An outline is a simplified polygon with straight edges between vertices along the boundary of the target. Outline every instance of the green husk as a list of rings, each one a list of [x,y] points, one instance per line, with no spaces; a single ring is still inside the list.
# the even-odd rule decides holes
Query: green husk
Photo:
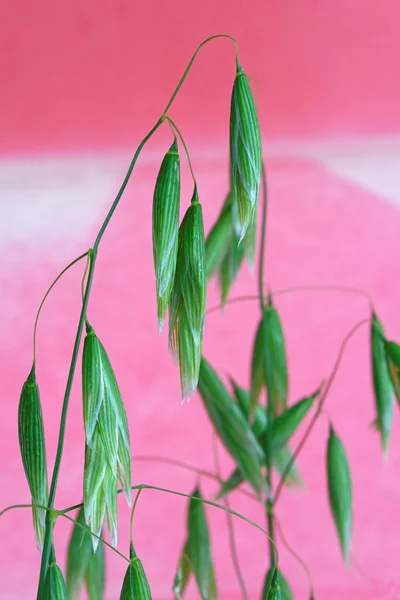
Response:
[[[254,412],[259,401],[259,397],[263,386],[266,385],[268,400],[272,405],[272,412],[275,417],[283,413],[287,406],[288,384],[288,377],[286,353],[283,331],[278,313],[270,299],[267,307],[264,311],[256,334],[253,351],[251,374],[251,400],[250,417],[253,418]]]
[[[164,158],[157,178],[153,200],[152,222],[154,267],[156,276],[157,304],[157,313],[160,333],[162,330],[175,275],[177,261],[180,197],[180,161],[176,136],[174,141]]]
[[[188,535],[187,548],[191,563],[191,569],[194,573],[201,599],[204,600],[216,600],[217,596],[216,583],[211,553],[210,541],[208,528],[204,506],[199,489],[195,488],[189,503],[187,526]]]
[[[350,548],[350,542],[352,527],[352,485],[349,464],[343,444],[331,426],[328,442],[326,462],[327,466],[328,489],[331,512],[339,539],[343,558],[348,564]]]
[[[237,277],[244,258],[244,248],[243,244],[239,244],[239,239],[234,230],[232,230],[231,241],[228,247],[225,255],[220,265],[219,272],[219,282],[221,293],[221,301],[223,308],[226,304],[229,293],[234,281]]]
[[[173,591],[175,596],[175,600],[183,600],[186,589],[190,579],[192,573],[192,569],[191,560],[189,554],[189,544],[187,539],[181,554],[179,558],[177,571],[174,579],[173,586]]]
[[[313,394],[299,401],[290,407],[272,422],[272,451],[273,453],[277,452],[287,445],[287,443],[295,432],[311,408],[315,399],[319,393],[319,390]]]
[[[248,79],[237,61],[237,71],[232,93],[230,119],[230,159],[233,188],[236,193],[239,219],[241,228],[240,241],[244,238],[247,229],[253,222],[258,199],[261,171],[262,151],[260,130],[254,101]]]
[[[131,504],[131,457],[129,432],[126,414],[114,372],[104,347],[91,327],[87,324],[87,333],[84,343],[82,366],[83,405],[86,444],[84,478],[84,495],[85,517],[93,533],[100,535],[104,519],[114,547],[117,543],[118,516],[117,497],[117,482],[121,483],[128,505]],[[92,535],[93,550],[97,549],[98,540]]]
[[[262,600],[293,600],[293,595],[287,581],[283,575],[281,571],[276,568],[271,568],[267,573],[265,580],[263,589],[262,594]]]
[[[120,600],[151,600],[152,598],[150,587],[141,561],[137,556],[132,545],[131,544],[130,557],[131,562],[127,569],[124,579],[120,597]]]
[[[39,391],[34,372],[34,366],[22,388],[20,397],[18,413],[18,432],[21,455],[25,473],[32,497],[32,504],[47,506],[48,495],[46,449],[42,411]],[[45,528],[46,511],[36,507],[32,508],[35,535],[37,548],[42,551]]]
[[[381,434],[381,438],[384,455],[388,453],[388,445],[392,425],[393,413],[393,392],[385,355],[384,336],[384,330],[376,315],[373,313],[371,324],[371,355],[373,384],[375,399],[376,413],[378,428]]]
[[[386,360],[388,371],[393,388],[397,401],[400,407],[400,346],[396,343],[392,341],[385,341],[384,345]]]
[[[169,305],[169,346],[171,354],[179,360],[182,395],[183,399],[192,396],[197,387],[200,365],[205,315],[206,297],[205,250],[202,210],[195,188],[191,205],[187,210],[179,230],[179,243],[176,275]]]
[[[102,600],[104,596],[105,577],[104,552],[103,544],[98,545],[96,552],[93,551],[92,538],[89,530],[85,530],[76,523],[73,529],[68,548],[67,558],[66,583],[69,599],[72,600],[79,598],[81,590],[85,581],[87,585],[89,600]],[[77,522],[84,527],[85,525],[84,510],[82,506],[77,517]]]
[[[259,496],[264,497],[266,490],[266,484],[261,469],[261,465],[264,459],[264,454],[260,445],[241,411],[230,395],[215,371],[202,357],[199,381],[199,391],[210,419],[222,442],[235,461],[244,479],[248,481]]]
[[[68,600],[68,595],[64,579],[62,573],[60,569],[55,562],[51,562],[48,567],[43,591],[43,600]]]
[[[292,458],[292,452],[288,446],[283,446],[278,450],[274,450],[272,458],[272,465],[281,476]],[[257,406],[252,427],[253,431],[261,445],[264,443],[263,437],[267,428],[267,419],[265,410],[261,406]],[[250,396],[249,392],[239,386],[231,379],[232,388],[241,410],[247,420],[249,416],[250,402]],[[302,479],[295,463],[293,463],[285,479],[285,485],[289,487],[304,485]],[[239,486],[243,482],[242,478],[239,482],[239,476],[233,472],[232,476],[224,483],[220,491],[223,495]]]
[[[205,254],[206,274],[207,278],[211,277],[217,272],[231,242],[232,230],[232,222],[231,209],[230,205],[223,206],[223,208],[216,222],[210,231],[205,242]]]

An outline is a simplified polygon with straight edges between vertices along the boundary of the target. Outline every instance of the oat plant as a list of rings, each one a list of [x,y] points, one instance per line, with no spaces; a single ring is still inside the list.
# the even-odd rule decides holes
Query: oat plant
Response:
[[[39,308],[34,326],[33,363],[21,392],[18,417],[19,445],[32,503],[7,507],[1,514],[18,507],[32,508],[33,530],[41,558],[36,600],[78,599],[85,585],[90,600],[105,599],[105,552],[113,551],[128,563],[120,594],[121,600],[152,598],[151,585],[132,538],[132,522],[139,495],[149,489],[187,498],[186,534],[170,589],[176,600],[184,599],[189,581],[194,579],[199,599],[212,600],[220,597],[221,583],[217,581],[212,555],[212,536],[207,519],[207,510],[215,508],[226,512],[232,555],[242,599],[250,598],[236,552],[233,524],[239,518],[257,529],[270,540],[264,580],[259,582],[259,598],[273,600],[294,598],[290,588],[290,573],[283,574],[279,566],[279,544],[286,544],[283,529],[276,517],[276,507],[285,487],[296,487],[303,482],[296,461],[323,409],[348,341],[361,326],[370,326],[372,381],[376,404],[375,427],[380,433],[384,455],[388,450],[395,396],[400,403],[400,345],[388,340],[368,295],[353,288],[333,288],[346,293],[363,294],[368,299],[369,315],[357,323],[342,342],[332,373],[295,403],[289,399],[289,378],[284,325],[279,317],[278,294],[322,288],[314,287],[266,291],[264,284],[264,262],[267,216],[267,186],[257,112],[248,79],[240,63],[237,44],[229,35],[219,35],[206,39],[195,52],[158,121],[139,144],[120,189],[92,245],[59,274],[46,293]],[[152,227],[157,317],[160,332],[168,322],[168,350],[179,366],[183,401],[198,392],[216,435],[235,464],[228,479],[221,478],[215,446],[216,474],[193,468],[200,475],[211,477],[219,483],[218,497],[205,499],[201,492],[201,476],[195,489],[189,493],[137,483],[132,479],[130,429],[124,405],[110,357],[98,337],[88,309],[99,246],[145,144],[162,125],[171,128],[172,141],[162,161],[154,189]],[[230,108],[229,157],[229,186],[218,217],[205,239],[201,200],[187,145],[169,111],[202,46],[217,38],[229,39],[235,47],[235,71]],[[83,259],[87,261],[82,283],[82,304],[62,408],[57,449],[52,473],[48,483],[45,431],[36,371],[36,329],[43,303],[64,272]],[[223,378],[202,354],[207,284],[216,277],[221,292],[221,308],[229,305],[229,292],[245,260],[252,269],[255,262],[257,219],[261,229],[258,264],[259,323],[255,332],[247,386],[241,387],[226,365]],[[84,333],[82,364],[82,399],[85,436],[84,480],[76,498],[84,501],[65,509],[55,508],[56,491],[63,451],[70,395]],[[338,424],[330,422],[326,445],[327,496],[344,561],[350,562],[353,506],[351,471]],[[230,508],[229,494],[237,489],[265,507],[267,530]],[[52,534],[60,516],[74,524],[68,547],[65,577],[57,559]],[[120,491],[132,506],[130,547],[123,552],[118,547],[118,496]],[[180,184],[182,150],[194,181],[192,198],[181,198]],[[310,572],[299,557],[308,576],[304,588],[310,599],[315,598]],[[306,425],[299,443],[293,447],[292,435]],[[161,461],[179,466],[180,462],[160,457]],[[259,196],[262,210],[258,219]],[[185,213],[180,223],[181,207]]]

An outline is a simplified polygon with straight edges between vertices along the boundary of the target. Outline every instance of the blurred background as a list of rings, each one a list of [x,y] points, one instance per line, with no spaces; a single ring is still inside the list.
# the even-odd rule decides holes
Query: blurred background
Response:
[[[1,507],[30,500],[18,450],[17,415],[19,392],[31,366],[33,321],[46,288],[65,264],[89,248],[121,183],[137,145],[156,122],[198,44],[208,36],[225,32],[237,38],[241,64],[251,79],[259,109],[269,185],[269,208],[265,278],[271,290],[306,284],[358,286],[370,294],[389,337],[400,340],[399,298],[400,158],[400,7],[397,1],[352,0],[322,1],[271,0],[180,2],[83,0],[29,3],[17,0],[0,5],[0,204],[1,284],[0,304],[2,407],[0,423]],[[166,125],[146,145],[121,203],[101,245],[88,314],[113,363],[128,412],[134,454],[174,458],[213,471],[212,432],[199,397],[181,407],[178,371],[168,356],[166,336],[156,334],[151,237],[151,199],[159,166],[172,137]],[[397,414],[387,463],[383,465],[378,436],[369,426],[374,417],[367,326],[350,341],[327,402],[328,411],[346,447],[353,471],[355,513],[352,569],[343,567],[327,502],[325,469],[327,419],[321,419],[298,461],[305,486],[295,494],[285,491],[276,510],[286,538],[310,568],[318,600],[400,598],[399,556],[400,434]],[[213,225],[228,188],[229,105],[235,67],[233,44],[217,39],[202,49],[170,112],[190,148],[207,230]],[[368,302],[356,295],[306,291],[283,296],[276,302],[284,324],[289,359],[291,403],[314,390],[332,369],[343,337],[358,320],[368,315]],[[78,265],[62,279],[44,307],[38,330],[38,376],[44,412],[49,468],[53,466],[61,406],[80,306],[80,283],[83,265]],[[149,490],[141,495],[134,522],[134,542],[145,567],[155,600],[169,599],[178,556],[185,537],[186,501]],[[233,305],[207,318],[204,353],[214,366],[248,387],[252,342],[259,315],[257,302]],[[34,598],[40,558],[34,544],[29,510],[9,512],[0,522],[0,597],[9,600]],[[61,508],[81,501],[84,447],[79,371],[73,389],[56,507]],[[238,521],[235,529],[240,560],[251,599],[259,598],[267,562],[267,544],[261,533]],[[221,600],[240,598],[229,552],[226,517],[214,508],[208,514]],[[190,494],[198,479],[193,473],[155,461],[133,461],[133,482],[160,485]],[[280,542],[281,565],[298,599],[308,598],[308,579],[298,562]],[[126,564],[108,552],[107,599],[118,599]],[[263,526],[265,519],[261,506],[236,492],[231,506]],[[231,295],[256,294],[256,281],[245,266]],[[120,550],[128,554],[129,510],[120,499]],[[63,567],[69,524],[57,523],[56,556]],[[192,180],[183,160],[182,211],[190,200]],[[219,302],[219,290],[212,282],[207,300],[210,308]],[[203,495],[212,498],[217,485],[201,478]],[[231,460],[221,451],[222,474],[230,473]],[[198,597],[192,585],[187,598]]]

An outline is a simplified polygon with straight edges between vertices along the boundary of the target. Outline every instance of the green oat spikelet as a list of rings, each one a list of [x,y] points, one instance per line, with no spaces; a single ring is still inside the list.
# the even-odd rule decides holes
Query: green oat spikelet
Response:
[[[386,360],[388,371],[396,398],[400,407],[400,346],[396,343],[392,341],[385,341],[384,345],[385,351]]]
[[[187,548],[191,563],[191,568],[195,577],[200,595],[202,600],[216,600],[217,596],[216,583],[211,553],[209,531],[204,507],[200,490],[196,487],[189,502],[187,522],[187,529],[188,533]]]
[[[186,589],[190,579],[192,573],[192,569],[190,557],[189,552],[189,544],[188,540],[187,540],[179,558],[177,571],[174,579],[173,586],[173,592],[175,596],[175,600],[183,600]]]
[[[205,248],[202,209],[198,200],[197,189],[195,188],[191,204],[187,210],[179,230],[179,242],[176,274],[169,306],[169,348],[172,356],[179,361],[182,395],[182,399],[190,398],[196,390],[199,374],[204,327],[206,299]]]
[[[237,404],[233,399],[213,368],[203,357],[201,363],[199,382],[199,392],[209,417],[217,433],[225,447],[234,459],[243,478],[248,481],[258,495],[262,498],[266,495],[266,483],[261,468],[265,457],[261,446]]]
[[[231,209],[230,205],[225,203],[217,220],[207,236],[205,243],[205,254],[206,274],[207,278],[213,276],[219,269],[221,263],[225,256],[230,243],[231,243],[232,231],[232,222]]]
[[[393,415],[393,392],[385,354],[385,341],[383,328],[375,313],[372,317],[370,334],[371,336],[371,350],[372,372],[376,411],[377,423],[377,427],[381,435],[382,446],[384,455],[387,456],[389,439],[392,425]]]
[[[62,572],[56,563],[54,552],[52,549],[50,562],[47,571],[43,592],[43,600],[69,600],[66,586]]]
[[[176,136],[173,143],[164,158],[157,179],[153,199],[152,222],[153,248],[154,267],[156,276],[157,310],[159,332],[162,331],[169,300],[173,285],[176,268],[178,247],[179,216],[180,200],[180,160]]]
[[[123,582],[123,584],[120,596],[120,600],[151,600],[152,598],[150,587],[141,561],[137,556],[132,544],[131,543],[130,552],[130,564],[127,569]]]
[[[90,600],[102,600],[104,596],[105,579],[104,548],[102,542],[98,546],[96,552],[94,552],[92,542],[92,536],[89,529],[82,529],[85,525],[84,507],[79,510],[76,523],[73,529],[68,548],[67,558],[66,579],[66,583],[69,600],[75,600],[80,597],[81,590],[85,581],[87,586],[88,594]]]
[[[352,484],[349,464],[343,444],[331,425],[328,441],[326,460],[327,467],[328,489],[331,512],[339,539],[343,557],[348,564],[350,548],[350,540],[352,528]]]
[[[293,596],[287,582],[280,571],[276,567],[272,567],[267,573],[263,589],[262,596],[262,600],[293,600]]]
[[[250,412],[251,420],[259,400],[259,396],[264,385],[267,391],[268,402],[272,402],[272,410],[275,418],[283,413],[287,406],[288,386],[288,373],[285,343],[282,325],[277,311],[269,297],[268,305],[264,311],[258,327],[254,343],[251,372],[251,390],[252,402]]]
[[[83,407],[86,442],[84,477],[84,496],[85,518],[92,532],[99,536],[104,520],[114,547],[117,543],[118,513],[117,502],[117,482],[121,483],[128,505],[131,505],[131,457],[129,432],[126,414],[113,369],[103,346],[91,326],[87,324],[87,333],[84,344],[82,368]],[[93,535],[92,540],[94,551],[97,547],[98,541]]]
[[[32,504],[47,506],[48,494],[47,466],[44,429],[39,390],[35,375],[34,365],[21,391],[18,413],[18,432],[21,455],[25,473],[32,497]],[[45,530],[46,511],[42,509],[33,507],[32,511],[37,549],[42,550]]]
[[[230,119],[230,159],[233,188],[236,194],[240,228],[240,242],[244,237],[247,229],[253,222],[258,201],[262,161],[262,150],[261,137],[257,114],[248,79],[237,60],[237,71],[232,93]]]

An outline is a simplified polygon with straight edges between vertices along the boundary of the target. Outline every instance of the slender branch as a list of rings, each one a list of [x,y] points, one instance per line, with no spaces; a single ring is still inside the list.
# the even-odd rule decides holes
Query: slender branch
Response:
[[[178,136],[182,144],[187,157],[188,162],[191,174],[194,184],[195,187],[197,187],[197,183],[195,177],[193,168],[187,146],[181,133],[174,121],[167,115],[166,114],[166,119],[169,123],[171,127],[171,128]]]
[[[371,308],[373,305],[372,299],[368,293],[360,289],[351,287],[336,285],[306,285],[304,286],[295,286],[274,291],[269,292],[269,295],[273,298],[280,295],[284,295],[292,293],[305,292],[311,292],[315,291],[320,292],[338,292],[362,296],[367,299]],[[225,306],[230,305],[243,303],[251,301],[259,301],[260,299],[259,295],[253,295],[243,295],[231,298],[223,305],[221,304],[216,305],[207,310],[206,315],[210,315],[222,310]]]
[[[36,347],[37,327],[40,314],[43,306],[47,298],[54,287],[62,276],[74,265],[86,256],[87,256],[89,251],[86,251],[85,253],[75,259],[71,262],[63,269],[52,283],[48,289],[41,302],[38,309],[34,325],[33,338],[33,361],[35,366],[36,360]]]
[[[265,504],[267,520],[268,532],[271,540],[274,540],[273,496],[272,487],[272,438],[273,416],[272,404],[267,397],[267,426],[265,434],[266,479],[269,496]],[[263,327],[266,327],[266,322],[264,318],[264,313],[266,309],[264,295],[264,270],[266,237],[267,215],[268,202],[267,187],[267,182],[265,166],[263,160],[262,165],[262,221],[261,240],[259,254],[259,292],[258,296],[260,303],[261,315]],[[269,546],[270,567],[272,568],[275,562],[274,557],[275,555],[273,546],[270,540]],[[268,368],[266,364],[264,364],[265,373]],[[264,361],[266,360],[264,355]]]
[[[301,557],[290,545],[285,537],[281,526],[277,518],[275,516],[274,519],[277,531],[282,543],[286,548],[289,552],[301,566],[305,573],[308,579],[310,588],[310,594],[312,598],[314,589],[311,573],[308,567],[305,562]]]
[[[332,371],[320,396],[317,408],[307,427],[305,432],[283,473],[279,482],[275,495],[275,503],[277,502],[283,487],[286,478],[309,436],[322,411],[324,404],[340,365],[347,345],[350,340],[357,331],[365,324],[370,322],[370,318],[365,318],[358,322],[346,335],[342,342]]]
[[[214,480],[220,483],[220,478],[215,474],[203,469],[193,466],[181,461],[165,457],[148,455],[137,455],[132,457],[132,460],[135,461],[158,462],[168,464],[179,467],[198,474],[198,475],[206,477]],[[236,491],[258,502],[260,501],[257,495],[244,489],[239,489]]]
[[[137,504],[142,490],[140,488],[137,492],[132,508],[131,512],[130,521],[130,542],[132,546],[133,544],[133,538],[132,534],[133,524],[133,520]]]
[[[84,302],[85,286],[86,279],[90,265],[92,251],[91,248],[88,252],[87,257],[85,268],[82,279],[81,286],[81,291],[82,303]]]
[[[238,46],[236,40],[232,37],[226,34],[218,34],[208,38],[201,43],[196,50],[193,55],[187,66],[172,95],[165,109],[164,110],[163,115],[166,115],[169,109],[178,93],[188,74],[192,66],[197,55],[203,46],[215,39],[221,38],[225,38],[230,40],[234,43],[236,51],[236,60],[238,56]]]
[[[240,589],[242,597],[244,600],[248,599],[247,589],[241,569],[236,544],[233,519],[231,514],[227,512],[227,519],[229,542],[231,556],[233,565]],[[215,433],[212,438],[213,454],[215,468],[220,484],[223,482],[221,475],[220,463],[219,458],[217,440]],[[227,496],[225,496],[223,501],[225,506],[230,509],[229,501]]]

